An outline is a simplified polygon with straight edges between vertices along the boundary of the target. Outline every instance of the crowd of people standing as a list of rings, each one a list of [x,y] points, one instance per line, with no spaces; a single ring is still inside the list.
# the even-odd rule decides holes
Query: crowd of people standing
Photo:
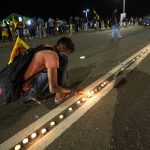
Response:
[[[8,21],[4,20],[0,25],[0,40],[1,42],[14,41],[14,38],[15,40],[17,35],[23,39],[32,39],[37,37],[42,38],[42,37],[46,37],[63,34],[70,33],[70,37],[72,34],[72,33],[82,31],[87,31],[90,29],[94,29],[96,30],[104,28],[111,28],[112,26],[112,18],[98,19],[98,21],[95,17],[91,19],[83,18],[79,17],[75,17],[69,16],[71,17],[67,19],[69,20],[63,19],[57,19],[59,18],[54,19],[50,17],[46,20],[45,20],[40,17],[35,17],[29,20],[20,20],[17,18],[11,18],[13,19]],[[140,24],[141,18],[135,18],[131,17],[130,19],[124,19],[123,22],[123,26],[132,25],[136,25]]]

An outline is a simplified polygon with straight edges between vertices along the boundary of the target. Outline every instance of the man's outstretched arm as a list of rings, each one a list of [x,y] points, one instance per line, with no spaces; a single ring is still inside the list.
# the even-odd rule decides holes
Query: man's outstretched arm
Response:
[[[48,71],[47,70],[48,74],[48,79],[49,85],[49,89],[51,93],[58,93],[63,94],[64,92],[64,94],[72,92],[70,91],[72,90],[67,88],[61,87],[59,86],[57,80],[57,68],[51,68],[47,69]]]

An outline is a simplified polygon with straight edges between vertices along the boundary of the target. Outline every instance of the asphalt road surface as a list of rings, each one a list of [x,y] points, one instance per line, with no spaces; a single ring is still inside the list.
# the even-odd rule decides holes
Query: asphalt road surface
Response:
[[[85,114],[51,144],[45,150],[105,150],[111,149],[118,150],[150,150],[150,107],[149,109],[150,91],[150,71],[149,67],[150,58],[149,54],[134,70],[134,71],[125,78],[119,85],[114,88]],[[137,27],[130,27],[121,29],[122,38],[118,42],[117,38],[114,42],[111,42],[111,30],[83,33],[73,34],[72,38],[76,45],[76,50],[70,57],[70,62],[68,70],[68,80],[67,82],[69,86],[76,86],[83,89],[90,84],[105,74],[110,70],[148,44],[150,44],[150,32],[149,28]],[[39,105],[35,103],[31,103],[26,105],[22,103],[22,98],[16,102],[6,105],[0,105],[0,142],[1,144],[14,135],[35,121],[36,121],[49,112],[60,107],[54,103],[54,97],[50,97],[45,103]],[[0,44],[0,70],[4,67],[8,61],[9,55],[14,43]],[[44,43],[53,44],[61,37],[59,36],[41,39],[37,39],[26,41],[30,46],[36,46]],[[80,59],[80,56],[85,56],[85,59]]]

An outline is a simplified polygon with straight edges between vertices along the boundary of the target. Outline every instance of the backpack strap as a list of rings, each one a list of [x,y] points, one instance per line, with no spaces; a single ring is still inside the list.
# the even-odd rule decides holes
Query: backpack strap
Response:
[[[34,48],[36,52],[44,50],[54,50],[56,49],[52,46],[48,45],[40,45]]]

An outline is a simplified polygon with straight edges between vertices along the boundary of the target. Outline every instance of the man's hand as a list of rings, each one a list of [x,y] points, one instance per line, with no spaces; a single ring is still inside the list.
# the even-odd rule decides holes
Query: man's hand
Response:
[[[60,93],[68,93],[72,92],[72,90],[68,88],[60,88]]]
[[[60,92],[58,93],[56,93],[55,98],[55,103],[58,104],[62,102],[71,96],[73,96],[73,95],[77,97],[84,95],[83,94],[81,90],[77,89],[72,89],[64,88],[60,88]]]
[[[72,91],[74,96],[75,95],[77,97],[84,95],[83,94],[83,92],[81,90],[77,89],[73,89]]]

